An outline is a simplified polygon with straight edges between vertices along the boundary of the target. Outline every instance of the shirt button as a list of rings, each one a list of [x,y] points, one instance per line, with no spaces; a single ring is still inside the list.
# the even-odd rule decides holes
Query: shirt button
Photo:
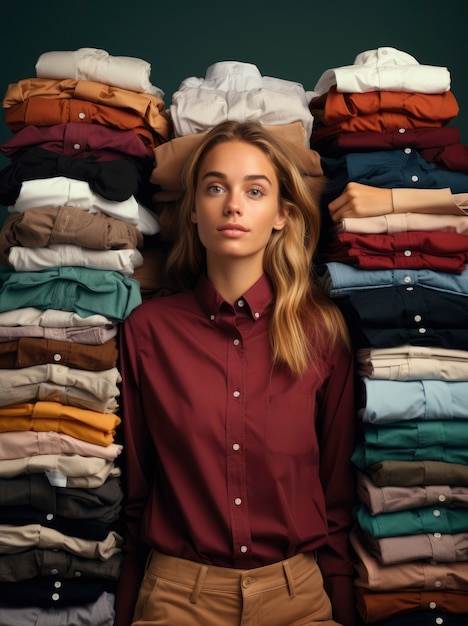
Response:
[[[440,502],[445,502],[446,500],[446,496],[444,494],[440,494],[438,498]]]
[[[406,130],[405,128],[402,128],[398,129],[398,132],[402,134],[403,134],[407,131]]]
[[[75,143],[73,146],[74,149],[76,150],[80,150],[81,146],[79,143]]]
[[[238,443],[234,443],[232,447],[234,451],[238,451],[240,449],[240,445]]]
[[[409,147],[408,147],[404,149],[405,154],[410,154],[412,151],[413,150]]]
[[[436,624],[440,625],[443,624],[443,618],[439,617],[437,617],[435,621],[436,623]]]
[[[416,175],[414,175],[411,177],[411,181],[413,182],[417,182],[419,179],[420,178]]]
[[[242,553],[246,553],[248,551],[248,547],[244,545],[243,544],[240,548],[240,550]]]
[[[419,328],[418,331],[420,334],[424,334],[426,333],[426,329],[423,327],[421,328]]]
[[[436,580],[434,584],[437,588],[441,587],[442,584],[440,580]]]
[[[435,609],[437,607],[437,603],[433,601],[429,603],[429,608],[431,609]]]
[[[245,303],[241,298],[237,303],[238,307],[242,308],[243,306],[244,308]]]
[[[233,397],[238,398],[240,396],[240,392],[238,391],[234,391],[233,393]]]
[[[82,576],[82,575],[81,571],[75,571],[74,574],[75,577],[78,578]]]
[[[409,292],[414,291],[414,288],[412,287],[408,287],[405,289]]]
[[[84,119],[86,116],[86,114],[82,112],[81,111],[78,115],[78,116],[80,119]]]
[[[58,601],[60,599],[60,595],[58,593],[54,593],[55,594],[52,594],[51,598],[53,599],[51,600]]]
[[[422,320],[422,316],[418,314],[414,316],[414,321],[416,322],[420,322]]]
[[[210,320],[213,321],[215,320],[215,315],[210,315]]]
[[[437,532],[433,534],[434,538],[436,539],[440,539],[442,535],[441,534],[440,532]]]
[[[55,581],[54,583],[54,587],[57,589],[61,588],[62,584],[60,581]]]
[[[242,502],[241,498],[235,498],[235,500],[234,501],[237,506],[239,506]]]
[[[440,517],[441,513],[440,510],[435,509],[434,511],[433,509],[433,516],[436,517]]]
[[[257,320],[260,316],[261,315],[257,312],[256,313],[255,311],[254,316]]]
[[[406,250],[405,249],[404,254],[406,257],[410,257],[412,253],[411,250]]]
[[[56,353],[55,355],[54,353],[53,360],[58,362],[59,360],[60,362],[62,358],[60,354]]]
[[[47,521],[50,521],[54,519],[54,515],[51,513],[47,514],[46,517]]]
[[[50,571],[50,574],[53,575],[57,575],[59,572],[60,571],[56,568],[52,568]]]
[[[240,340],[238,339],[234,339],[233,343],[236,347],[237,346],[240,344]]]
[[[404,279],[404,281],[406,284],[411,283],[411,279],[412,280],[410,276],[405,276]]]

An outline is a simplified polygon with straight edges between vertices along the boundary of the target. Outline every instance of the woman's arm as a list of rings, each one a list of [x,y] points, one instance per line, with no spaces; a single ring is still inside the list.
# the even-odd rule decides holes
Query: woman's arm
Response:
[[[399,188],[390,189],[370,186],[350,181],[340,196],[333,200],[328,206],[332,220],[336,224],[344,217],[367,217],[392,213],[416,212],[421,213],[464,215],[468,213],[468,193],[452,194],[450,188],[438,189],[429,189],[421,188],[417,189]]]

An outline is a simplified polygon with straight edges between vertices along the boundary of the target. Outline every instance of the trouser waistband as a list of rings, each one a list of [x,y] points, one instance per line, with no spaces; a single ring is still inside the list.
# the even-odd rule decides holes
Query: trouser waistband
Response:
[[[295,596],[294,581],[309,572],[312,567],[316,567],[316,560],[313,553],[302,553],[285,560],[265,566],[245,570],[207,565],[163,554],[153,550],[148,558],[147,571],[156,576],[193,587],[192,602],[196,602],[201,589],[226,592],[238,593],[243,589],[247,589],[255,583],[255,592],[261,592],[276,587],[288,585],[290,597]]]

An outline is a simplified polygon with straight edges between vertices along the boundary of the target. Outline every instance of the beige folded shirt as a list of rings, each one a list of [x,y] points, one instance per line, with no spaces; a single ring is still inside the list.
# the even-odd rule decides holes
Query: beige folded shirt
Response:
[[[123,449],[122,444],[110,443],[107,447],[78,439],[70,435],[49,430],[44,432],[26,431],[9,431],[0,433],[0,459],[5,460],[37,455],[50,454],[54,455],[73,454],[102,458],[111,461],[115,460],[121,453]]]
[[[52,485],[77,488],[93,488],[101,486],[109,477],[121,476],[121,469],[112,461],[96,457],[85,457],[76,454],[66,455],[45,454],[6,460],[0,460],[0,477],[9,478],[23,474],[46,473]]]
[[[465,561],[468,548],[468,533],[443,534],[439,533],[424,533],[391,537],[375,538],[370,535],[365,535],[366,544],[370,552],[384,565],[409,562],[421,559],[431,561],[443,563]]]
[[[386,591],[406,589],[411,589],[465,591],[468,586],[468,561],[450,562],[452,563],[424,561],[420,559],[405,563],[383,565],[374,557],[368,551],[365,544],[355,530],[350,533],[350,541],[358,557],[354,564],[357,575],[355,582],[356,586],[376,591]]]
[[[416,189],[402,188],[392,188],[393,213],[399,213],[414,212],[432,214],[441,214],[464,215],[468,214],[468,193],[452,194],[450,188],[434,189],[430,189],[420,188]]]
[[[359,375],[377,379],[406,381],[410,380],[433,379],[449,381],[461,381],[468,380],[468,351],[431,346],[402,345],[388,348],[359,348],[356,352],[357,371]]]
[[[392,234],[401,232],[420,231],[434,231],[455,232],[459,234],[468,234],[468,216],[447,214],[437,214],[408,212],[406,213],[394,213],[376,216],[358,218],[358,217],[343,218],[336,226],[332,228],[331,234],[337,234],[345,232],[360,234]]]
[[[2,374],[0,378],[0,406],[37,401],[52,401],[105,413],[114,413],[118,407],[116,399],[120,394],[118,384],[122,381],[119,371],[116,367],[101,371],[97,374],[93,371],[67,367],[68,366],[52,363],[47,363],[16,369],[2,369]]]
[[[84,558],[88,558],[105,560],[122,551],[123,538],[115,531],[111,531],[104,540],[96,541],[79,538],[61,533],[53,529],[37,524],[30,524],[18,526],[0,524],[0,554],[13,554],[30,548],[57,549],[65,550]]]

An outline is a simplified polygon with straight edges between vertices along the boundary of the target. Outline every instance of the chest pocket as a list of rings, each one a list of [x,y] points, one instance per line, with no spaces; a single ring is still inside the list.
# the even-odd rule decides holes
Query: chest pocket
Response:
[[[265,444],[270,451],[279,454],[292,455],[310,453],[316,454],[318,450],[315,428],[315,413],[314,398],[305,394],[287,394],[273,395],[266,399],[265,416]]]

